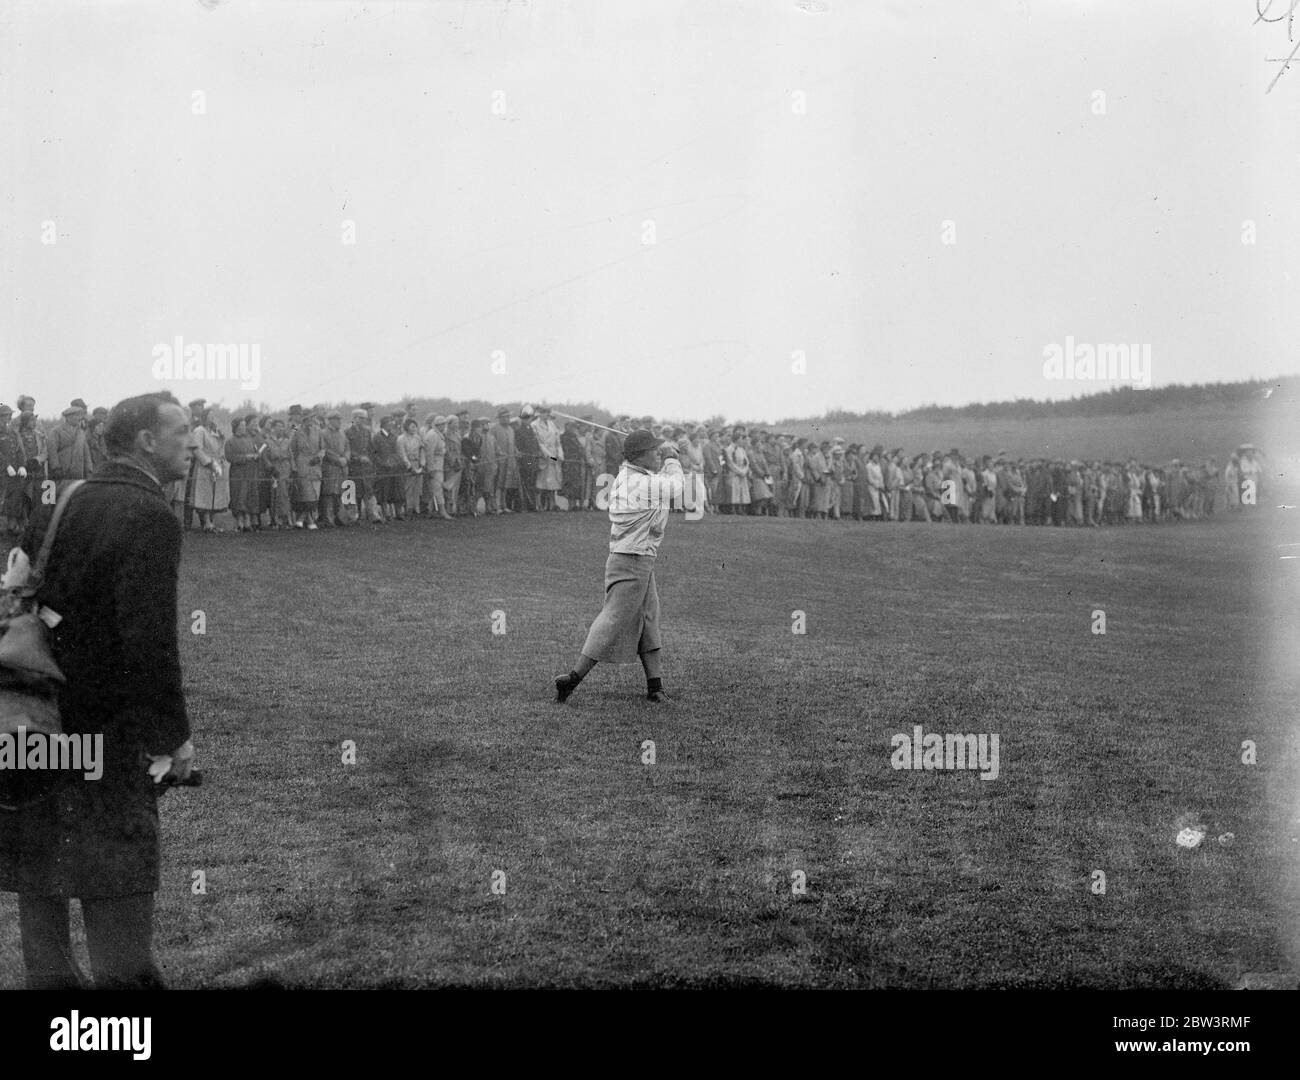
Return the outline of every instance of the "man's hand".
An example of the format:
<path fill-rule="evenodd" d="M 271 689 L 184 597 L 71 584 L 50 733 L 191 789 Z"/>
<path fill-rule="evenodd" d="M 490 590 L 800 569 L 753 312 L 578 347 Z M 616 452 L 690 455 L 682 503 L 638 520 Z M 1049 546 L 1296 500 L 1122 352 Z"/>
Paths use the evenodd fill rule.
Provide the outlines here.
<path fill-rule="evenodd" d="M 192 742 L 187 740 L 183 745 L 167 755 L 150 755 L 152 763 L 148 769 L 156 784 L 167 778 L 182 781 L 187 780 L 190 774 L 194 755 L 194 748 Z"/>

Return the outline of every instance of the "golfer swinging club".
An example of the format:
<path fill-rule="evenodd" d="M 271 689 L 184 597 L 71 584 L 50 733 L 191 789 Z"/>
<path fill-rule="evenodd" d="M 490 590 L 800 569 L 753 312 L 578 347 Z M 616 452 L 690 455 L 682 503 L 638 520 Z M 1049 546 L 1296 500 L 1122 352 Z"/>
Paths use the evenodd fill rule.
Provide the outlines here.
<path fill-rule="evenodd" d="M 605 573 L 605 599 L 603 609 L 591 625 L 575 669 L 556 679 L 557 701 L 563 704 L 598 662 L 631 663 L 634 651 L 645 669 L 648 701 L 665 702 L 672 700 L 662 690 L 659 615 L 659 602 L 654 575 L 654 565 L 672 503 L 683 497 L 684 479 L 675 448 L 668 442 L 661 447 L 652 432 L 641 428 L 627 436 L 623 450 L 624 462 L 610 490 L 609 515 L 611 522 L 609 550 Z"/>

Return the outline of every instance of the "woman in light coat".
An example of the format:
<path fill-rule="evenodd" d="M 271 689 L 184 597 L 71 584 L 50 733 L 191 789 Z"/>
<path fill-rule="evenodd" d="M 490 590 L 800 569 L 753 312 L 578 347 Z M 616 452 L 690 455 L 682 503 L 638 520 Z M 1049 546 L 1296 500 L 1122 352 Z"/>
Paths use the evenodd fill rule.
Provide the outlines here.
<path fill-rule="evenodd" d="M 701 512 L 708 510 L 704 470 L 704 454 L 702 442 L 702 428 L 698 427 L 690 434 L 684 454 L 679 450 L 679 459 L 686 474 L 684 504 L 689 509 L 699 508 Z"/>
<path fill-rule="evenodd" d="M 820 447 L 810 439 L 805 460 L 805 474 L 809 484 L 810 495 L 809 508 L 809 516 L 820 519 L 825 519 L 828 513 L 830 500 L 828 482 L 830 467 L 828 460 L 830 445 L 829 441 L 824 441 Z"/>
<path fill-rule="evenodd" d="M 194 431 L 196 469 L 193 490 L 193 505 L 199 516 L 201 530 L 208 533 L 222 531 L 213 524 L 213 515 L 228 510 L 230 499 L 229 482 L 225 469 L 225 437 L 218 423 L 213 408 L 203 412 L 201 421 Z"/>
<path fill-rule="evenodd" d="M 418 422 L 412 418 L 404 421 L 402 434 L 397 437 L 397 450 L 403 470 L 403 485 L 405 512 L 409 516 L 414 517 L 418 515 L 420 507 L 420 496 L 424 481 L 426 459 L 425 444 L 419 433 Z"/>
<path fill-rule="evenodd" d="M 749 478 L 750 466 L 748 456 L 740 441 L 744 434 L 744 428 L 738 428 L 733 433 L 726 446 L 724 455 L 726 472 L 725 482 L 727 495 L 726 505 L 732 509 L 723 512 L 738 513 L 747 513 L 739 507 L 748 507 L 751 501 Z"/>

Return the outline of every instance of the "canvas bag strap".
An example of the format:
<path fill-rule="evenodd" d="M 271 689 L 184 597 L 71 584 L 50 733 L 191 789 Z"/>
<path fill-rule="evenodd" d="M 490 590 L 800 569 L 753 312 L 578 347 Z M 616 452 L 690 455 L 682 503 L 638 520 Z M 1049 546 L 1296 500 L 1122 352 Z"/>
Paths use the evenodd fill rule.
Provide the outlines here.
<path fill-rule="evenodd" d="M 60 521 L 68 502 L 77 489 L 83 484 L 84 480 L 70 481 L 60 494 L 49 524 L 47 528 L 35 563 L 32 568 L 32 580 L 35 588 L 40 588 L 44 581 L 44 573 Z"/>

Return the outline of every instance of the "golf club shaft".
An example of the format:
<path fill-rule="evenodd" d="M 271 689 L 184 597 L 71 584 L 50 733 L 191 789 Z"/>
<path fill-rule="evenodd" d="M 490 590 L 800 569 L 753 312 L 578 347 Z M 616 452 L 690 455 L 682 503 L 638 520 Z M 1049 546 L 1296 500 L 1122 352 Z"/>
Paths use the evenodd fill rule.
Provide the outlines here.
<path fill-rule="evenodd" d="M 585 420 L 581 418 L 567 414 L 551 408 L 551 412 L 555 415 L 581 423 L 588 424 L 616 434 L 624 435 L 625 433 L 590 420 Z"/>

